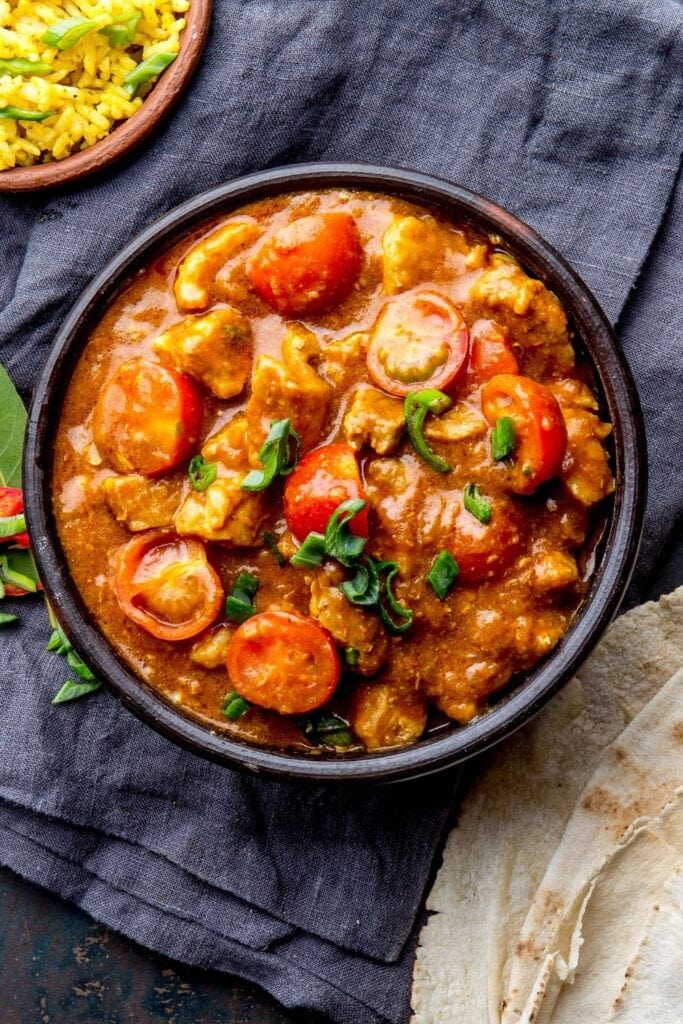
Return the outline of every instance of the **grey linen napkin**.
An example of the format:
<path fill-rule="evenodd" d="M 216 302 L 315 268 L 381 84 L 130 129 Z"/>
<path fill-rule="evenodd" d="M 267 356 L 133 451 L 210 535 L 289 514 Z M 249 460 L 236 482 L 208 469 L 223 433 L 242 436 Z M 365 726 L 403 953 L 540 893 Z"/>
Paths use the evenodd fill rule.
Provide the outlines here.
<path fill-rule="evenodd" d="M 560 4 L 501 0 L 367 4 L 354 0 L 217 0 L 209 45 L 191 88 L 164 128 L 130 163 L 67 191 L 0 200 L 0 359 L 28 396 L 59 323 L 83 286 L 134 233 L 182 200 L 235 175 L 265 166 L 315 159 L 353 159 L 414 166 L 461 182 L 505 204 L 554 243 L 592 286 L 613 321 L 620 319 L 622 344 L 636 372 L 647 419 L 651 458 L 648 523 L 632 601 L 654 588 L 681 512 L 680 337 L 680 235 L 683 199 L 672 199 L 681 148 L 682 8 L 665 0 L 598 0 Z M 63 663 L 43 650 L 48 631 L 43 609 L 22 604 L 23 627 L 0 635 L 0 684 L 5 721 L 0 737 L 0 862 L 82 906 L 99 920 L 170 956 L 252 979 L 289 1006 L 322 1011 L 340 1023 L 406 1021 L 414 924 L 454 792 L 451 774 L 381 791 L 309 788 L 246 778 L 185 753 L 134 719 L 107 691 L 71 707 L 52 708 L 49 701 L 63 679 Z"/>

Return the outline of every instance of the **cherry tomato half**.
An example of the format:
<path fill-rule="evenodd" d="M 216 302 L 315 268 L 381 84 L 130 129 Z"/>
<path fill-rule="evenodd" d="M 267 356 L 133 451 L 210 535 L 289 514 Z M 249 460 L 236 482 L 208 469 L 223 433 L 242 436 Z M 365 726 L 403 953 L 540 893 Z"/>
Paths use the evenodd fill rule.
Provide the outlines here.
<path fill-rule="evenodd" d="M 94 412 L 94 434 L 97 447 L 117 470 L 126 473 L 137 472 L 143 475 L 152 476 L 171 470 L 187 459 L 196 448 L 202 425 L 203 411 L 200 393 L 192 382 L 180 373 L 142 358 L 135 358 L 122 363 L 101 389 Z"/>
<path fill-rule="evenodd" d="M 467 372 L 468 378 L 481 383 L 498 374 L 519 374 L 519 368 L 517 360 L 502 329 L 493 320 L 479 319 L 469 328 L 470 352 Z"/>
<path fill-rule="evenodd" d="M 0 518 L 13 517 L 22 514 L 24 510 L 23 493 L 21 489 L 12 487 L 0 487 Z M 4 538 L 2 541 L 25 548 L 29 548 L 29 538 L 27 532 L 22 532 L 10 537 Z"/>
<path fill-rule="evenodd" d="M 500 417 L 510 417 L 515 423 L 517 443 L 509 470 L 508 485 L 514 493 L 531 494 L 541 484 L 559 473 L 565 453 L 567 440 L 566 426 L 558 402 L 548 388 L 525 376 L 502 374 L 490 379 L 482 388 L 481 401 L 483 414 L 493 427 Z"/>
<path fill-rule="evenodd" d="M 362 249 L 357 225 L 353 217 L 346 213 L 333 212 L 312 215 L 298 219 L 274 232 L 266 241 L 252 261 L 249 273 L 252 287 L 265 302 L 284 316 L 294 317 L 322 312 L 339 303 L 348 297 L 360 273 L 362 257 Z"/>
<path fill-rule="evenodd" d="M 368 371 L 376 384 L 389 394 L 404 397 L 412 391 L 428 388 L 447 390 L 461 371 L 468 352 L 468 333 L 466 323 L 451 301 L 437 293 L 425 289 L 399 295 L 384 305 L 374 326 L 367 354 Z"/>
<path fill-rule="evenodd" d="M 323 705 L 332 695 L 337 686 L 341 671 L 340 659 L 331 635 L 314 620 L 298 613 L 284 610 L 273 610 L 254 615 L 243 623 L 233 635 L 228 649 L 227 668 L 231 683 L 243 698 L 259 706 L 285 714 L 305 714 Z"/>
<path fill-rule="evenodd" d="M 349 499 L 365 499 L 358 466 L 354 450 L 344 441 L 323 446 L 310 452 L 303 458 L 287 481 L 284 494 L 284 507 L 287 524 L 293 535 L 302 542 L 312 530 L 323 534 L 330 517 L 341 503 Z M 368 512 L 366 506 L 350 522 L 351 531 L 357 536 L 368 537 Z"/>
<path fill-rule="evenodd" d="M 449 545 L 451 552 L 461 571 L 461 578 L 464 583 L 475 583 L 496 578 L 502 575 L 520 554 L 523 546 L 522 516 L 508 498 L 487 498 L 492 510 L 491 518 L 486 524 L 479 521 L 475 516 L 462 506 L 457 516 L 454 535 Z"/>
<path fill-rule="evenodd" d="M 120 548 L 114 556 L 114 592 L 124 613 L 135 623 L 157 638 L 169 641 L 181 641 L 195 636 L 213 623 L 221 611 L 224 599 L 224 591 L 218 575 L 208 562 L 204 545 L 199 540 L 179 537 L 169 530 L 157 530 L 138 535 Z"/>

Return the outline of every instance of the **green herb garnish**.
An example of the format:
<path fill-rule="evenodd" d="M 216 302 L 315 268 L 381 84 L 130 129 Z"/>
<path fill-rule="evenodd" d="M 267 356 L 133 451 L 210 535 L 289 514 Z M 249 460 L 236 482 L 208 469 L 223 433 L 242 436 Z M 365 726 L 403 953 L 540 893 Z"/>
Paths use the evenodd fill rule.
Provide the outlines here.
<path fill-rule="evenodd" d="M 226 601 L 226 616 L 233 621 L 242 623 L 255 614 L 253 599 L 259 588 L 260 583 L 256 576 L 247 572 L 240 572 Z"/>
<path fill-rule="evenodd" d="M 6 554 L 0 555 L 0 583 L 5 584 L 13 585 L 27 593 L 35 593 L 37 590 L 37 579 L 16 568 L 11 552 L 7 552 Z"/>
<path fill-rule="evenodd" d="M 377 569 L 380 574 L 386 572 L 381 596 L 377 608 L 379 616 L 388 632 L 394 635 L 401 635 L 409 629 L 414 619 L 414 612 L 400 603 L 393 592 L 393 582 L 399 571 L 398 563 L 387 561 L 377 563 Z"/>
<path fill-rule="evenodd" d="M 62 51 L 66 51 L 76 45 L 84 36 L 92 31 L 97 27 L 94 21 L 81 17 L 70 17 L 57 22 L 44 32 L 40 40 Z"/>
<path fill-rule="evenodd" d="M 340 584 L 340 590 L 350 603 L 363 607 L 369 607 L 378 605 L 380 594 L 380 578 L 376 563 L 370 556 L 366 556 L 355 565 L 355 574 L 351 579 Z"/>
<path fill-rule="evenodd" d="M 188 475 L 191 486 L 195 491 L 204 492 L 216 480 L 218 468 L 218 463 L 214 462 L 210 463 L 206 461 L 203 455 L 199 454 L 191 458 L 188 468 Z"/>
<path fill-rule="evenodd" d="M 427 579 L 438 598 L 443 601 L 460 574 L 460 568 L 448 550 L 442 550 L 433 563 Z"/>
<path fill-rule="evenodd" d="M 345 663 L 351 667 L 355 667 L 359 664 L 360 653 L 357 648 L 351 646 L 344 649 L 344 653 Z"/>
<path fill-rule="evenodd" d="M 482 496 L 477 485 L 470 483 L 465 486 L 463 502 L 465 509 L 469 512 L 479 521 L 484 524 L 488 524 L 491 518 L 492 510 L 491 506 Z"/>
<path fill-rule="evenodd" d="M 111 46 L 123 48 L 131 44 L 134 40 L 138 25 L 142 17 L 142 12 L 138 11 L 134 11 L 129 14 L 123 15 L 116 21 L 100 30 L 100 34 L 105 35 L 108 39 Z"/>
<path fill-rule="evenodd" d="M 321 565 L 326 555 L 325 538 L 323 535 L 316 532 L 311 532 L 307 536 L 299 548 L 290 559 L 290 564 L 298 568 L 314 568 Z"/>
<path fill-rule="evenodd" d="M 301 727 L 303 732 L 312 742 L 319 746 L 340 747 L 346 747 L 352 744 L 352 735 L 348 724 L 342 717 L 332 714 L 324 714 L 301 721 Z"/>
<path fill-rule="evenodd" d="M 48 604 L 48 611 L 51 621 L 54 625 L 53 632 L 45 650 L 65 656 L 68 664 L 78 677 L 78 682 L 70 679 L 64 683 L 52 701 L 53 706 L 78 699 L 101 689 L 102 684 L 74 650 L 72 644 L 56 621 Z"/>
<path fill-rule="evenodd" d="M 231 721 L 236 721 L 244 715 L 251 707 L 250 703 L 240 696 L 236 689 L 228 693 L 224 699 L 221 710 L 223 715 Z"/>
<path fill-rule="evenodd" d="M 0 118 L 5 119 L 20 120 L 37 122 L 41 122 L 54 115 L 55 111 L 48 111 L 42 112 L 26 110 L 13 106 L 0 107 Z"/>
<path fill-rule="evenodd" d="M 301 449 L 301 440 L 299 434 L 292 428 L 289 418 L 272 422 L 268 436 L 258 453 L 258 458 L 263 466 L 263 470 L 252 470 L 245 478 L 241 485 L 243 490 L 258 492 L 266 489 L 278 475 L 285 476 L 291 474 L 298 462 Z"/>
<path fill-rule="evenodd" d="M 171 53 L 157 53 L 145 59 L 126 75 L 123 81 L 123 87 L 131 99 L 135 97 L 139 88 L 158 76 L 176 59 L 177 54 Z"/>
<path fill-rule="evenodd" d="M 19 76 L 31 77 L 32 76 L 43 76 L 51 73 L 54 69 L 50 64 L 40 61 L 33 61 L 22 58 L 10 58 L 8 59 L 0 59 L 0 75 Z"/>
<path fill-rule="evenodd" d="M 452 403 L 450 398 L 445 394 L 435 389 L 426 389 L 408 394 L 404 402 L 404 414 L 408 436 L 415 450 L 425 462 L 440 473 L 448 473 L 453 469 L 449 463 L 434 452 L 428 444 L 423 433 L 424 422 L 428 413 L 438 415 L 450 409 Z"/>
<path fill-rule="evenodd" d="M 285 557 L 279 549 L 276 536 L 270 531 L 264 531 L 263 536 L 264 542 L 275 558 L 279 566 L 282 567 L 288 562 Z"/>
<path fill-rule="evenodd" d="M 0 627 L 4 627 L 12 624 L 19 621 L 19 616 L 15 614 L 0 612 Z"/>
<path fill-rule="evenodd" d="M 365 508 L 365 501 L 361 499 L 348 499 L 340 504 L 330 518 L 327 525 L 324 538 L 326 554 L 334 558 L 345 566 L 351 565 L 354 559 L 360 556 L 366 544 L 366 539 L 355 535 L 351 532 L 350 521 Z"/>
<path fill-rule="evenodd" d="M 509 458 L 514 451 L 517 443 L 516 428 L 514 420 L 510 417 L 505 416 L 498 419 L 495 424 L 491 437 L 491 442 L 492 456 L 494 461 L 500 461 Z"/>
<path fill-rule="evenodd" d="M 77 682 L 73 680 L 67 680 L 60 689 L 52 701 L 52 705 L 56 705 L 75 700 L 88 695 L 99 690 L 103 684 L 99 681 L 95 679 L 89 681 L 82 680 Z"/>

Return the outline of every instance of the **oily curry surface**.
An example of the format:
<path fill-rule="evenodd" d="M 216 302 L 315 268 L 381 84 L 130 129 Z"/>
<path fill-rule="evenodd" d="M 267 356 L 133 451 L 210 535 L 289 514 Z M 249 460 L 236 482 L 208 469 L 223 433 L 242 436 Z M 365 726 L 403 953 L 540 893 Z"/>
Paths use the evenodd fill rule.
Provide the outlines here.
<path fill-rule="evenodd" d="M 56 441 L 53 500 L 60 536 L 75 583 L 103 632 L 146 683 L 211 726 L 262 744 L 320 750 L 378 749 L 413 743 L 436 721 L 464 724 L 485 710 L 489 697 L 552 650 L 564 633 L 587 587 L 593 562 L 591 540 L 613 485 L 592 377 L 576 353 L 566 315 L 556 297 L 515 262 L 498 239 L 391 196 L 343 190 L 284 195 L 242 208 L 181 241 L 128 283 L 91 334 L 68 389 Z"/>

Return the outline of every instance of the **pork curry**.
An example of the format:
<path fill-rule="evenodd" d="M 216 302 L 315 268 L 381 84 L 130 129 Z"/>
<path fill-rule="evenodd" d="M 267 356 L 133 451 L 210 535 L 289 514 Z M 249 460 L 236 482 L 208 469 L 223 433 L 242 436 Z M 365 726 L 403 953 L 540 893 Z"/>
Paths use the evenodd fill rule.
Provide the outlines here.
<path fill-rule="evenodd" d="M 55 447 L 54 505 L 60 538 L 75 584 L 100 628 L 144 683 L 211 727 L 263 745 L 337 754 L 404 746 L 451 722 L 462 726 L 486 711 L 491 699 L 555 648 L 577 610 L 594 568 L 592 539 L 614 485 L 605 443 L 611 426 L 601 421 L 590 369 L 579 356 L 564 308 L 543 282 L 528 275 L 500 242 L 471 224 L 450 223 L 438 212 L 384 194 L 328 190 L 284 195 L 248 205 L 181 240 L 134 277 L 103 314 L 84 348 L 65 399 Z"/>

